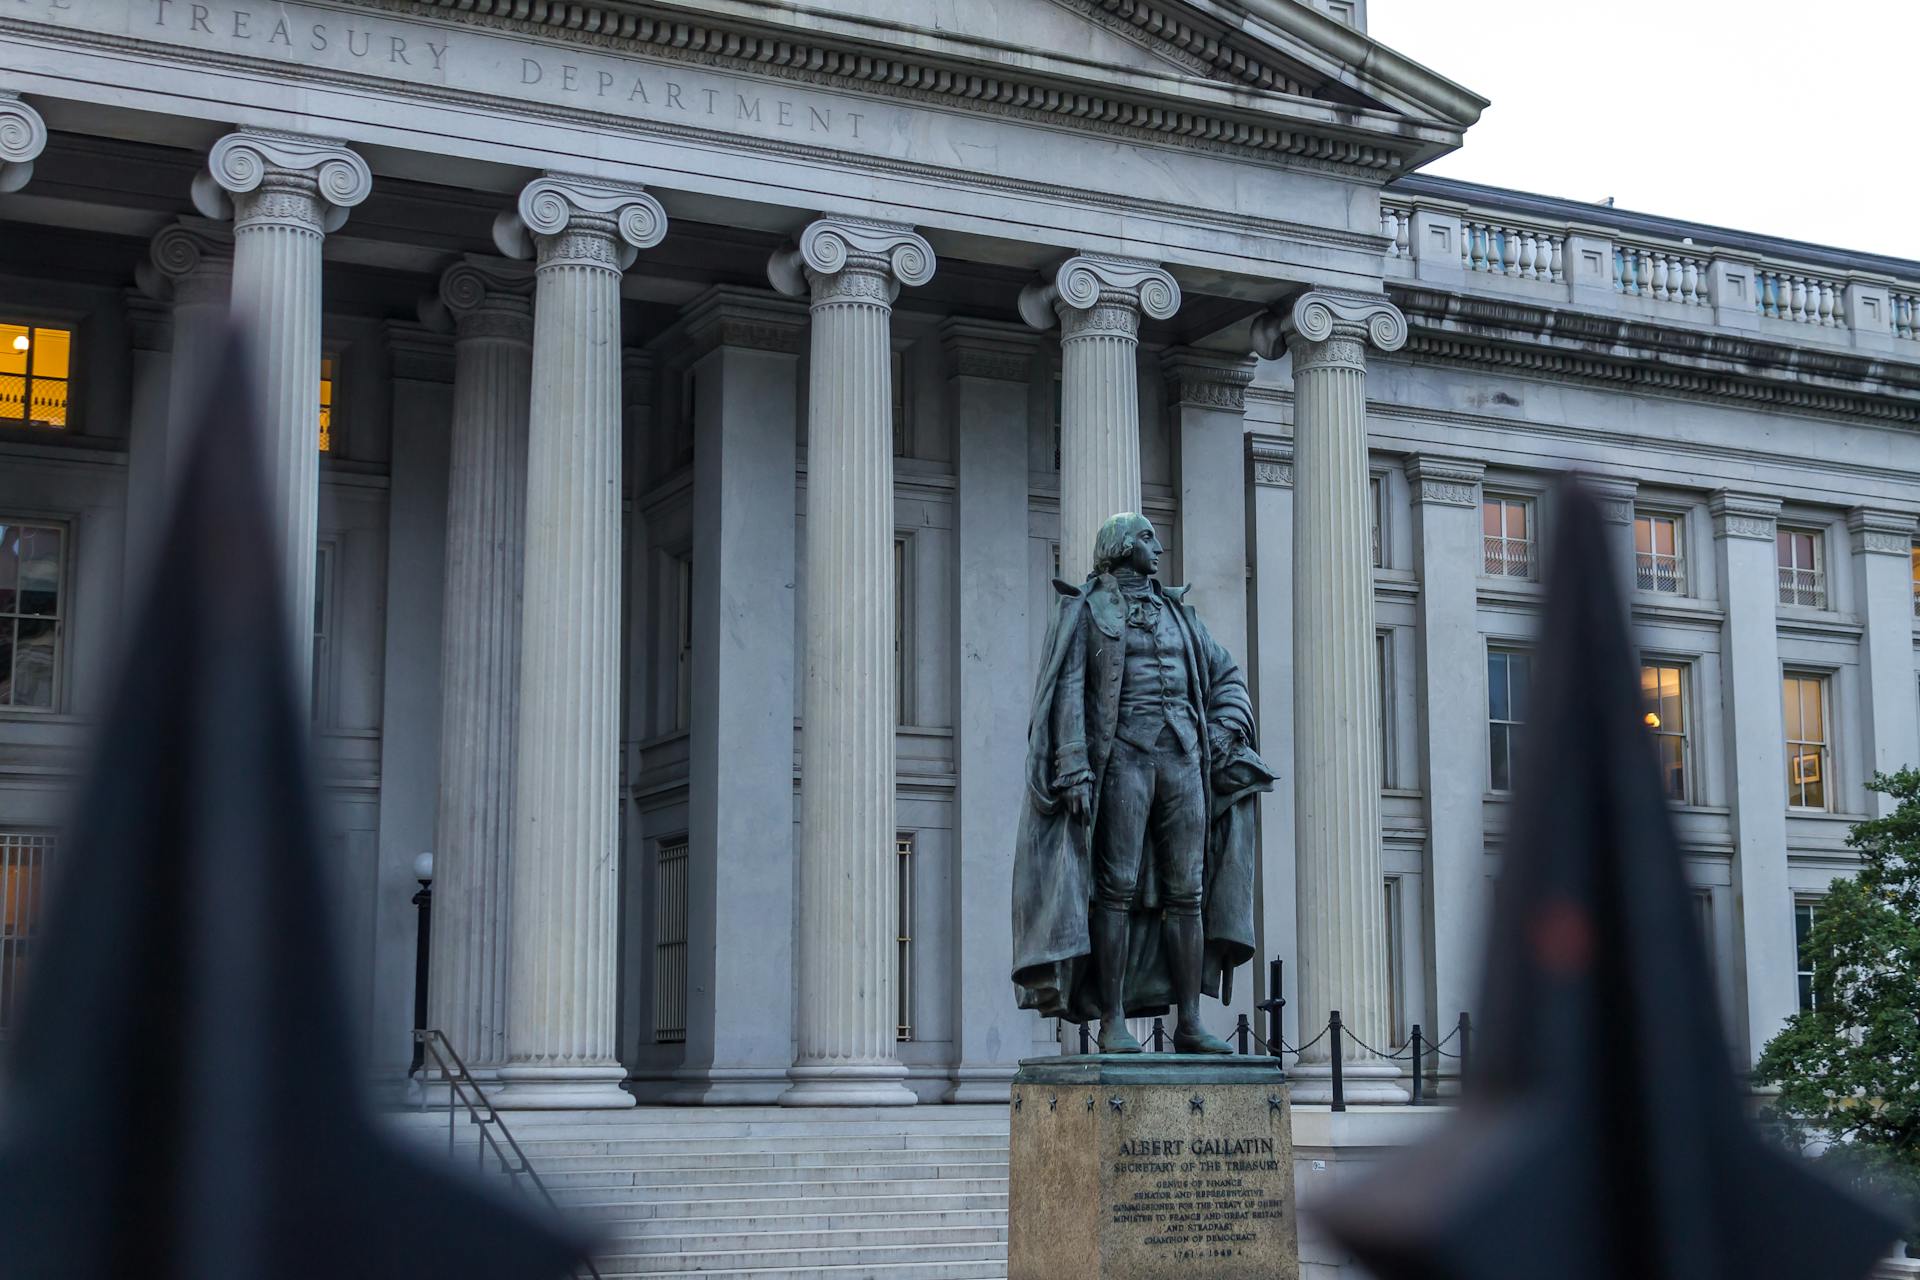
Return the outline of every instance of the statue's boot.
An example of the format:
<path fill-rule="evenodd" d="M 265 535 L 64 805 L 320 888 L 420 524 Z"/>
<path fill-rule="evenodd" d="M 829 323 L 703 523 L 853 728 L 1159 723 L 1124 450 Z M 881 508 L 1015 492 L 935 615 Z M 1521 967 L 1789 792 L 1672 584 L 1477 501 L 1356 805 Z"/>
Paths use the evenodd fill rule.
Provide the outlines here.
<path fill-rule="evenodd" d="M 1227 1043 L 1204 1030 L 1199 1021 L 1199 1001 L 1204 944 L 1201 918 L 1197 915 L 1184 916 L 1167 915 L 1164 924 L 1170 970 L 1178 1007 L 1178 1026 L 1173 1040 L 1176 1053 L 1201 1054 L 1229 1054 L 1233 1051 Z"/>
<path fill-rule="evenodd" d="M 1111 1054 L 1141 1053 L 1142 1046 L 1126 1027 L 1123 996 L 1128 939 L 1127 911 L 1108 908 L 1096 908 L 1091 915 L 1092 939 L 1099 972 L 1099 990 L 1102 1019 L 1098 1045 L 1100 1052 Z"/>

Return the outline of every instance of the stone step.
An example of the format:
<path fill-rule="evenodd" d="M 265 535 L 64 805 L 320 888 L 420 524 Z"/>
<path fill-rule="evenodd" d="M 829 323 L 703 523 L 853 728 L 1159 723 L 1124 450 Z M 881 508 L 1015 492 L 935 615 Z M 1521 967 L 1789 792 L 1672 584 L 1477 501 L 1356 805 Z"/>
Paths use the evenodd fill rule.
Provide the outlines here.
<path fill-rule="evenodd" d="M 1007 1144 L 1003 1141 L 996 1145 L 970 1146 L 923 1146 L 880 1149 L 857 1147 L 827 1151 L 805 1148 L 790 1150 L 713 1150 L 683 1145 L 665 1152 L 633 1152 L 622 1150 L 557 1151 L 522 1142 L 521 1147 L 538 1172 L 621 1166 L 672 1169 L 722 1168 L 766 1170 L 799 1166 L 838 1167 L 908 1166 L 917 1164 L 1007 1160 Z M 471 1162 L 474 1147 L 470 1143 L 463 1148 Z"/>
<path fill-rule="evenodd" d="M 791 1233 L 906 1231 L 985 1228 L 1004 1234 L 1007 1220 L 1002 1208 L 981 1209 L 871 1212 L 832 1212 L 724 1217 L 651 1218 L 634 1220 L 610 1220 L 598 1223 L 603 1240 L 618 1242 L 656 1238 L 675 1238 L 702 1232 L 718 1236 Z M 623 1246 L 623 1251 L 640 1246 Z"/>
<path fill-rule="evenodd" d="M 925 1250 L 978 1245 L 1005 1247 L 1006 1229 L 1004 1225 L 957 1227 L 878 1227 L 848 1230 L 784 1230 L 773 1224 L 779 1220 L 770 1218 L 767 1230 L 614 1237 L 604 1239 L 602 1246 L 609 1254 L 706 1254 L 720 1252 L 830 1248 L 903 1247 Z"/>
<path fill-rule="evenodd" d="M 979 1211 L 1006 1212 L 1006 1191 L 1004 1181 L 991 1191 L 955 1191 L 950 1183 L 937 1193 L 908 1193 L 896 1189 L 869 1195 L 841 1195 L 785 1196 L 777 1203 L 782 1215 L 829 1215 Z M 620 1194 L 620 1189 L 603 1189 L 560 1197 L 564 1211 L 593 1222 L 742 1217 L 764 1219 L 772 1206 L 768 1198 L 757 1196 L 714 1197 L 677 1200 L 642 1201 Z"/>
<path fill-rule="evenodd" d="M 1006 1152 L 1009 1140 L 1005 1134 L 925 1135 L 915 1133 L 836 1138 L 796 1138 L 776 1137 L 698 1140 L 676 1139 L 618 1139 L 601 1141 L 529 1138 L 514 1132 L 516 1143 L 534 1160 L 590 1155 L 656 1159 L 688 1155 L 759 1155 L 839 1153 Z M 475 1130 L 456 1131 L 455 1150 L 471 1152 L 478 1139 Z M 424 1138 L 425 1149 L 445 1152 L 445 1131 Z"/>
<path fill-rule="evenodd" d="M 789 1267 L 750 1266 L 740 1269 L 698 1271 L 706 1280 L 1006 1280 L 1007 1261 L 1002 1257 L 989 1259 L 882 1263 L 822 1263 Z M 602 1275 L 608 1280 L 668 1275 L 685 1275 L 684 1271 L 663 1271 L 654 1267 L 650 1258 L 638 1255 L 619 1265 L 599 1264 Z"/>
<path fill-rule="evenodd" d="M 636 1253 L 603 1255 L 595 1260 L 603 1272 L 642 1271 L 649 1274 L 713 1273 L 739 1270 L 761 1275 L 784 1270 L 818 1267 L 868 1267 L 888 1269 L 929 1261 L 925 1248 L 908 1245 L 779 1249 L 754 1249 L 677 1254 Z M 962 1256 L 939 1259 L 946 1262 L 981 1262 L 1006 1267 L 1004 1246 L 993 1243 L 959 1247 Z"/>
<path fill-rule="evenodd" d="M 832 1178 L 837 1182 L 860 1183 L 1007 1177 L 1008 1161 L 964 1161 L 894 1165 L 836 1165 L 807 1162 L 781 1166 L 740 1168 L 705 1166 L 688 1169 L 629 1164 L 610 1165 L 600 1160 L 586 1168 L 553 1168 L 550 1163 L 534 1163 L 536 1172 L 549 1189 L 629 1185 L 639 1188 L 675 1187 L 695 1183 L 711 1186 L 722 1184 L 765 1184 L 777 1180 L 789 1182 Z"/>
<path fill-rule="evenodd" d="M 722 1198 L 768 1200 L 853 1198 L 886 1194 L 903 1195 L 934 1194 L 1005 1194 L 1007 1177 L 912 1179 L 843 1179 L 812 1181 L 764 1181 L 750 1184 L 686 1182 L 657 1187 L 632 1185 L 631 1174 L 616 1174 L 594 1185 L 548 1185 L 557 1203 L 605 1202 L 611 1189 L 630 1195 L 636 1203 L 696 1202 Z"/>

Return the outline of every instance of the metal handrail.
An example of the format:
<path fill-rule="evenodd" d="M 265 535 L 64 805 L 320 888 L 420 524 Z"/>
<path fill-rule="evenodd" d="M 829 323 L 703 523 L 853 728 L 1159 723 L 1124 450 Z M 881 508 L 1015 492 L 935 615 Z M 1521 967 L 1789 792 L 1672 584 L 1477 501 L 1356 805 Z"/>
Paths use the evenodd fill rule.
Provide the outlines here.
<path fill-rule="evenodd" d="M 466 1110 L 470 1124 L 478 1125 L 477 1166 L 484 1172 L 490 1152 L 515 1189 L 525 1195 L 518 1180 L 524 1175 L 555 1214 L 561 1213 L 560 1207 L 508 1129 L 503 1118 L 478 1085 L 442 1031 L 431 1028 L 414 1029 L 413 1038 L 423 1049 L 448 1089 L 448 1158 L 453 1159 L 456 1142 L 457 1103 Z M 581 1266 L 592 1280 L 604 1280 L 590 1257 Z M 421 1109 L 427 1106 L 423 1087 Z"/>

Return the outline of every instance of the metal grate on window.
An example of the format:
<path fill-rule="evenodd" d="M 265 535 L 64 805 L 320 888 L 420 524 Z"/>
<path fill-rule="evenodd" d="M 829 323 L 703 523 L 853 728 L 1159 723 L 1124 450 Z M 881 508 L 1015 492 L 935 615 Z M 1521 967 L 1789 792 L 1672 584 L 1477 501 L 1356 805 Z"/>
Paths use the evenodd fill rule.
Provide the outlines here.
<path fill-rule="evenodd" d="M 896 974 L 897 1040 L 904 1042 L 912 1040 L 912 859 L 914 840 L 911 834 L 902 834 L 896 838 L 897 910 L 897 969 Z"/>
<path fill-rule="evenodd" d="M 655 875 L 654 1039 L 656 1043 L 681 1043 L 685 1041 L 687 997 L 688 842 L 685 836 L 663 841 L 656 846 Z"/>
<path fill-rule="evenodd" d="M 31 946 L 36 935 L 46 880 L 47 865 L 54 852 L 55 842 L 51 836 L 14 831 L 0 831 L 0 1042 L 9 1039 L 17 1022 L 21 997 L 29 970 Z"/>
<path fill-rule="evenodd" d="M 1828 608 L 1822 559 L 1822 540 L 1818 531 L 1782 529 L 1776 534 L 1779 603 L 1790 606 L 1820 609 Z"/>

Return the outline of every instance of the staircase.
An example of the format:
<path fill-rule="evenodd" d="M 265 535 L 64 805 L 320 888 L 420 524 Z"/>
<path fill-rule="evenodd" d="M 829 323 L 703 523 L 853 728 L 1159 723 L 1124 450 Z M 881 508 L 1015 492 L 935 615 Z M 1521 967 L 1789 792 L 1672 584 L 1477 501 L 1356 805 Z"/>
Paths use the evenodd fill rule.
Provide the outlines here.
<path fill-rule="evenodd" d="M 615 1112 L 512 1112 L 505 1118 L 527 1159 L 564 1211 L 583 1219 L 600 1240 L 595 1262 L 604 1277 L 700 1276 L 764 1280 L 964 1280 L 1005 1277 L 1008 1116 L 1002 1106 L 930 1106 L 898 1109 L 647 1108 Z M 441 1110 L 403 1113 L 397 1121 L 413 1139 L 445 1152 L 448 1115 Z M 455 1124 L 456 1164 L 474 1165 L 476 1140 L 463 1113 Z"/>

